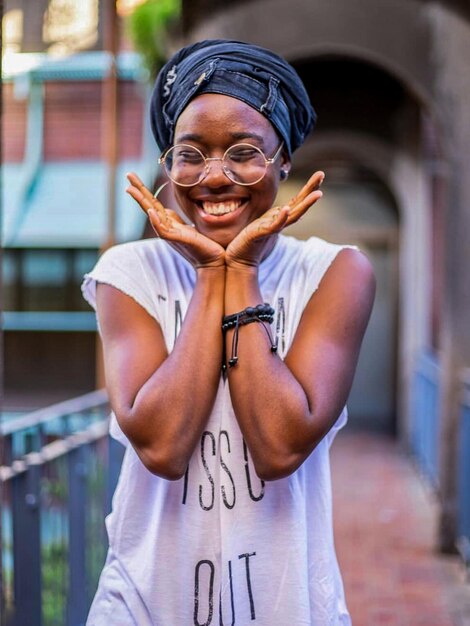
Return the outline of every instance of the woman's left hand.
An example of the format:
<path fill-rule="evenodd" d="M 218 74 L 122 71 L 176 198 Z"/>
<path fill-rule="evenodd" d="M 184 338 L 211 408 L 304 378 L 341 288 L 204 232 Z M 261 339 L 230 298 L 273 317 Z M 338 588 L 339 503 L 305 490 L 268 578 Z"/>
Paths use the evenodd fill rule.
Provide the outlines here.
<path fill-rule="evenodd" d="M 294 223 L 301 218 L 314 203 L 323 196 L 319 188 L 325 176 L 322 171 L 316 171 L 296 196 L 290 200 L 288 204 L 282 207 L 272 207 L 261 216 L 246 226 L 234 239 L 226 249 L 225 259 L 227 267 L 257 267 L 263 258 L 265 253 L 269 246 L 271 237 L 280 232 L 286 227 Z"/>
<path fill-rule="evenodd" d="M 196 269 L 220 267 L 224 266 L 225 250 L 219 244 L 198 232 L 195 228 L 185 223 L 173 210 L 165 208 L 158 199 L 154 197 L 137 175 L 131 172 L 127 176 L 130 183 L 127 191 L 147 214 L 156 235 L 164 239 Z"/>

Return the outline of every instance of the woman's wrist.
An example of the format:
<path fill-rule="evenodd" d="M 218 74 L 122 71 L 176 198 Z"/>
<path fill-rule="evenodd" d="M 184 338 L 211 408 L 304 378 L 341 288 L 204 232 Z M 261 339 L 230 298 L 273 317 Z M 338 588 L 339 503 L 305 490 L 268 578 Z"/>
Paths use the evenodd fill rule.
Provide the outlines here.
<path fill-rule="evenodd" d="M 225 315 L 232 314 L 249 306 L 254 306 L 262 302 L 262 298 L 259 286 L 258 271 L 258 267 L 248 266 L 237 267 L 231 266 L 227 267 L 225 287 Z"/>
<path fill-rule="evenodd" d="M 201 291 L 215 303 L 220 300 L 223 308 L 223 303 L 226 281 L 226 270 L 225 266 L 204 266 L 196 268 L 196 288 L 200 293 Z"/>
<path fill-rule="evenodd" d="M 222 265 L 203 265 L 195 267 L 196 275 L 198 280 L 218 280 L 223 279 L 225 282 L 226 267 L 223 263 Z"/>
<path fill-rule="evenodd" d="M 226 299 L 233 300 L 236 307 L 242 308 L 260 303 L 261 302 L 259 285 L 258 266 L 245 266 L 227 266 L 226 272 L 225 295 Z M 225 311 L 227 313 L 234 311 Z"/>
<path fill-rule="evenodd" d="M 227 276 L 231 276 L 235 277 L 238 276 L 243 279 L 244 278 L 253 278 L 253 277 L 257 279 L 258 275 L 259 266 L 257 265 L 241 263 L 241 262 L 232 261 L 226 265 Z"/>

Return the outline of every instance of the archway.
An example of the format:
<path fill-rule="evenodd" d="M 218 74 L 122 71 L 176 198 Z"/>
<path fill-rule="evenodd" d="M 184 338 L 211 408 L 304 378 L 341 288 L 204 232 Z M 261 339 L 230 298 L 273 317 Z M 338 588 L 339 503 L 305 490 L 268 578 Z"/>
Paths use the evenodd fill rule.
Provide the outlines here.
<path fill-rule="evenodd" d="M 376 298 L 371 318 L 364 340 L 352 390 L 348 402 L 350 426 L 395 433 L 397 411 L 396 394 L 398 329 L 398 215 L 396 204 L 385 184 L 371 171 L 357 165 L 357 163 L 348 163 L 326 166 L 327 178 L 323 186 L 324 198 L 300 222 L 290 227 L 286 232 L 302 239 L 312 236 L 318 236 L 334 243 L 352 243 L 365 252 L 373 265 L 377 280 Z M 291 196 L 303 181 L 294 175 L 293 181 L 282 189 L 280 200 Z"/>
<path fill-rule="evenodd" d="M 351 423 L 390 432 L 401 429 L 397 419 L 409 401 L 414 350 L 429 342 L 431 310 L 431 281 L 429 273 L 421 270 L 429 265 L 431 256 L 431 225 L 427 175 L 422 157 L 423 137 L 423 109 L 398 80 L 383 69 L 364 61 L 333 55 L 325 55 L 294 63 L 305 83 L 319 115 L 317 130 L 296 155 L 290 182 L 283 186 L 280 200 L 292 194 L 315 169 L 325 169 L 324 198 L 291 232 L 301 238 L 316 235 L 332 241 L 354 243 L 366 252 L 374 265 L 378 281 L 376 303 L 364 344 L 349 404 Z"/>

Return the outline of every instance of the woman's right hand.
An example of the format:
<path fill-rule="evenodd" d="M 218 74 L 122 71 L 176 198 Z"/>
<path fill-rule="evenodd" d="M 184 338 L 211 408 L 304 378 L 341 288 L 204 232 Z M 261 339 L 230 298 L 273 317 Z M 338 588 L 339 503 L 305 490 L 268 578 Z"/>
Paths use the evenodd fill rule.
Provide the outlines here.
<path fill-rule="evenodd" d="M 258 266 L 267 250 L 270 238 L 279 233 L 286 227 L 296 222 L 323 196 L 319 188 L 325 176 L 324 172 L 318 170 L 310 178 L 297 195 L 292 198 L 285 206 L 272 207 L 262 215 L 251 222 L 234 238 L 227 248 L 225 258 L 226 265 L 233 268 L 254 267 Z"/>
<path fill-rule="evenodd" d="M 152 194 L 135 173 L 129 173 L 127 177 L 131 185 L 126 190 L 147 214 L 153 229 L 159 237 L 168 241 L 170 245 L 197 269 L 209 267 L 223 267 L 225 263 L 225 251 L 223 247 L 200 233 L 193 227 L 187 224 L 173 211 L 164 207 Z"/>

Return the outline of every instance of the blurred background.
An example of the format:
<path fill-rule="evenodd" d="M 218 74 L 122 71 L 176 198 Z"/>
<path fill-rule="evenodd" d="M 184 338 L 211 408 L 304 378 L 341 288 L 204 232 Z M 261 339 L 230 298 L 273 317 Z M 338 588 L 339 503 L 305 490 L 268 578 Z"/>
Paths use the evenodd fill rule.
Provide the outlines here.
<path fill-rule="evenodd" d="M 80 282 L 103 250 L 115 243 L 150 236 L 142 213 L 125 192 L 125 172 L 135 170 L 149 186 L 158 178 L 157 153 L 146 117 L 152 80 L 167 56 L 184 43 L 207 38 L 241 39 L 274 49 L 291 62 L 304 80 L 319 117 L 317 129 L 295 156 L 291 176 L 280 188 L 279 202 L 292 196 L 316 168 L 325 170 L 324 199 L 290 231 L 302 240 L 314 235 L 336 242 L 357 244 L 370 258 L 377 274 L 377 296 L 349 403 L 349 430 L 387 436 L 412 456 L 418 471 L 435 498 L 437 525 L 432 549 L 459 554 L 464 563 L 470 561 L 470 178 L 467 172 L 470 153 L 470 6 L 467 0 L 293 0 L 144 0 L 5 0 L 2 12 L 2 286 L 3 380 L 1 484 L 3 488 L 1 617 L 6 624 L 82 624 L 107 550 L 102 517 L 108 511 L 122 452 L 105 434 L 108 410 L 94 314 L 80 296 Z"/>

